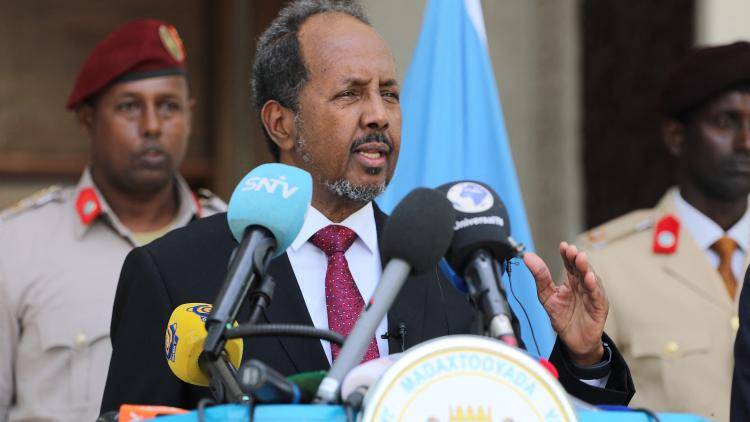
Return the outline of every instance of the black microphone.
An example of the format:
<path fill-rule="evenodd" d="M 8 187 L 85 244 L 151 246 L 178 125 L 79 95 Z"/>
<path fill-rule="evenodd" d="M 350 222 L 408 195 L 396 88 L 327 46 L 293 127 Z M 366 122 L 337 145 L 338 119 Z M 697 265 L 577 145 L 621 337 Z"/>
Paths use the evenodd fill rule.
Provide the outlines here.
<path fill-rule="evenodd" d="M 378 325 L 394 301 L 404 282 L 410 273 L 424 273 L 435 269 L 437 264 L 450 244 L 453 233 L 452 227 L 455 220 L 455 212 L 443 194 L 432 189 L 418 188 L 409 193 L 396 207 L 387 222 L 382 235 L 382 250 L 384 258 L 389 260 L 383 271 L 381 278 L 369 302 L 353 327 L 326 377 L 320 384 L 317 394 L 318 401 L 330 403 L 338 401 L 341 383 L 345 375 L 361 361 Z"/>
<path fill-rule="evenodd" d="M 258 360 L 251 359 L 241 365 L 238 374 L 238 378 L 240 385 L 244 391 L 250 394 L 260 403 L 287 403 L 291 404 L 308 403 L 314 398 L 314 391 L 306 391 L 302 389 L 294 382 L 288 379 L 272 368 Z"/>
<path fill-rule="evenodd" d="M 482 317 L 482 324 L 486 334 L 514 346 L 518 345 L 513 315 L 508 303 L 500 278 L 503 272 L 502 263 L 521 254 L 524 248 L 518 245 L 510 236 L 510 223 L 507 210 L 497 194 L 488 186 L 480 182 L 472 181 L 459 181 L 446 184 L 437 188 L 450 200 L 456 212 L 453 240 L 445 257 L 450 267 L 463 277 L 459 280 L 449 277 L 458 289 L 470 295 L 474 304 L 478 307 Z"/>

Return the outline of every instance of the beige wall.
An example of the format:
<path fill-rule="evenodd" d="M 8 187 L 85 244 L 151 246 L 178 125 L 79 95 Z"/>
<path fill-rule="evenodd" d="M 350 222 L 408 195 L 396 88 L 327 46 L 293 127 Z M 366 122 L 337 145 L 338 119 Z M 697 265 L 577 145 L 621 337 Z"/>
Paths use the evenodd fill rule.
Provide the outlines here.
<path fill-rule="evenodd" d="M 552 263 L 556 264 L 557 243 L 563 239 L 571 239 L 581 228 L 581 177 L 579 119 L 580 102 L 579 98 L 578 1 L 568 0 L 549 2 L 521 0 L 485 0 L 483 4 L 489 46 L 515 161 L 537 250 Z M 393 49 L 400 75 L 405 74 L 418 34 L 425 2 L 421 0 L 363 0 L 364 4 L 373 23 Z"/>
<path fill-rule="evenodd" d="M 746 0 L 698 0 L 696 10 L 696 41 L 698 45 L 709 44 L 718 44 L 727 43 L 742 39 L 750 41 L 750 25 L 747 18 L 750 17 L 750 1 Z"/>

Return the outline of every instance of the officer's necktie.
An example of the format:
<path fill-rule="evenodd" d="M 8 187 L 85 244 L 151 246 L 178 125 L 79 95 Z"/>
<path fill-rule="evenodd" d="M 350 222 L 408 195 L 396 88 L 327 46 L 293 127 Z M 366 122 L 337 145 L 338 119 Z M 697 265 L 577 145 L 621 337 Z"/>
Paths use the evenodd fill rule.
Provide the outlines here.
<path fill-rule="evenodd" d="M 326 303 L 329 329 L 337 332 L 344 336 L 348 336 L 364 307 L 364 301 L 355 283 L 344 254 L 353 243 L 357 236 L 355 232 L 345 226 L 337 225 L 329 225 L 315 233 L 310 239 L 311 243 L 323 251 L 327 256 L 328 260 L 325 281 L 325 287 Z M 363 358 L 362 362 L 377 358 L 379 354 L 376 341 L 373 337 Z M 336 359 L 340 350 L 340 346 L 331 343 L 332 360 Z"/>
<path fill-rule="evenodd" d="M 731 299 L 734 300 L 737 288 L 737 283 L 732 268 L 732 258 L 734 253 L 738 246 L 736 242 L 731 238 L 727 236 L 723 236 L 711 246 L 711 249 L 715 251 L 719 256 L 720 260 L 718 270 L 724 282 L 727 291 Z"/>

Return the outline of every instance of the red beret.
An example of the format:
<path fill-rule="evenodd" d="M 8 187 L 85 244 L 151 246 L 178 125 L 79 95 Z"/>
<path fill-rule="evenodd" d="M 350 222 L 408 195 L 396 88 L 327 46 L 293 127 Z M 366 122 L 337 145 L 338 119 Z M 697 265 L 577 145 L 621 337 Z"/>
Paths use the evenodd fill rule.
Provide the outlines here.
<path fill-rule="evenodd" d="M 138 19 L 124 24 L 108 34 L 106 38 L 99 42 L 87 58 L 77 76 L 75 85 L 65 106 L 69 109 L 74 109 L 83 101 L 113 83 L 158 76 L 186 74 L 186 56 L 182 41 L 175 27 L 170 24 L 154 19 Z"/>
<path fill-rule="evenodd" d="M 680 62 L 671 69 L 665 86 L 661 94 L 659 109 L 664 116 L 671 117 L 679 117 L 684 113 L 704 103 L 716 95 L 728 90 L 735 86 L 745 83 L 750 83 L 750 43 L 743 41 L 732 43 L 732 44 L 708 47 L 695 48 Z"/>

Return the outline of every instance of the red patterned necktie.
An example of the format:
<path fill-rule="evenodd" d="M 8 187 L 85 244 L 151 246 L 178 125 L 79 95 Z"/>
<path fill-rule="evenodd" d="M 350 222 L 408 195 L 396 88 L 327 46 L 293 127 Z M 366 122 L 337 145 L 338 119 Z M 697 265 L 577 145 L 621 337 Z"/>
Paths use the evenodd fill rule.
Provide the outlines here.
<path fill-rule="evenodd" d="M 356 233 L 347 227 L 339 225 L 329 225 L 315 233 L 310 239 L 311 243 L 323 251 L 327 256 L 328 260 L 325 281 L 325 287 L 326 303 L 329 329 L 337 332 L 344 336 L 348 336 L 364 307 L 364 301 L 355 283 L 344 254 L 353 243 L 357 237 Z M 363 358 L 362 362 L 380 357 L 376 341 L 373 337 Z M 340 350 L 340 346 L 331 343 L 332 360 L 336 359 Z"/>

